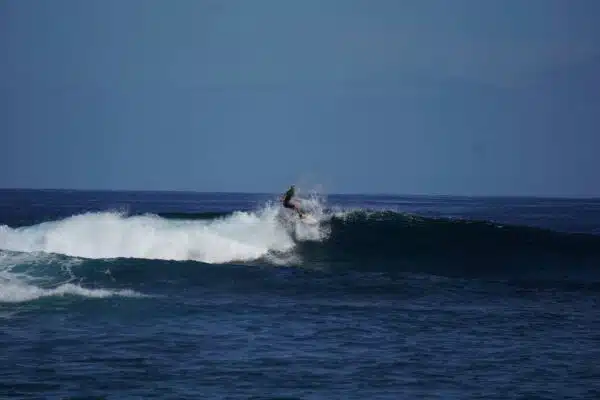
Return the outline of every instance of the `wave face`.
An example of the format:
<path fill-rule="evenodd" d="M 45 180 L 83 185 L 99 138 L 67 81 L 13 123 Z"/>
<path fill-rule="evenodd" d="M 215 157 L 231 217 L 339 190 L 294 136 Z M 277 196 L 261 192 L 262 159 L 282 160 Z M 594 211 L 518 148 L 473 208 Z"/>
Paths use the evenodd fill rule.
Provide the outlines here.
<path fill-rule="evenodd" d="M 551 270 L 553 274 L 572 275 L 585 271 L 597 273 L 600 262 L 600 236 L 589 234 L 558 232 L 540 228 L 496 224 L 490 222 L 440 218 L 425 218 L 393 212 L 371 212 L 357 211 L 332 217 L 328 222 L 331 234 L 322 244 L 306 243 L 300 245 L 300 251 L 306 259 L 326 265 L 350 263 L 360 268 L 440 273 L 444 275 L 529 274 L 545 273 Z"/>

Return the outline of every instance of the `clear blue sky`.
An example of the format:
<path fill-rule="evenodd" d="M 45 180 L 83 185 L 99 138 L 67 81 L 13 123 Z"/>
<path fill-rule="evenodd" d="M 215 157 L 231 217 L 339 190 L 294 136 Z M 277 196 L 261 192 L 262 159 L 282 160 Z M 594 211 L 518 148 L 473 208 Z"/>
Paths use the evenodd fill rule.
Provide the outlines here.
<path fill-rule="evenodd" d="M 600 0 L 534 0 L 470 1 L 235 0 L 143 0 L 38 1 L 0 0 L 0 130 L 3 139 L 0 166 L 0 187 L 280 192 L 293 182 L 304 186 L 320 184 L 327 193 L 359 193 L 600 196 Z"/>

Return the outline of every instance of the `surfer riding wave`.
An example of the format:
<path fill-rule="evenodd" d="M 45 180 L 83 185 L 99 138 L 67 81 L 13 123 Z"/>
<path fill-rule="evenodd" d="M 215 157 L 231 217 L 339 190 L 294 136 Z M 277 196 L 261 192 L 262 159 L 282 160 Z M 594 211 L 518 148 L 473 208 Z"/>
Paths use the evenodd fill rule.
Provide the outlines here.
<path fill-rule="evenodd" d="M 293 198 L 295 194 L 295 185 L 291 185 L 289 189 L 287 191 L 282 197 L 282 199 L 283 207 L 295 210 L 301 218 L 304 214 L 303 212 L 300 208 L 296 203 L 292 201 Z"/>

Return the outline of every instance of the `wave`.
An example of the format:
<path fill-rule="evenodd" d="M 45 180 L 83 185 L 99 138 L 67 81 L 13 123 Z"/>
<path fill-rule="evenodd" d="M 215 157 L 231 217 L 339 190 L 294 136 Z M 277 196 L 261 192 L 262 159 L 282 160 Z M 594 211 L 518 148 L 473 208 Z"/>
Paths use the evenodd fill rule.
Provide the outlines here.
<path fill-rule="evenodd" d="M 483 258 L 490 262 L 509 259 L 525 259 L 531 256 L 562 257 L 581 259 L 600 257 L 600 235 L 559 232 L 540 228 L 497 224 L 485 221 L 421 217 L 389 211 L 315 211 L 319 225 L 309 225 L 285 215 L 278 206 L 268 205 L 257 211 L 222 213 L 181 213 L 134 215 L 115 212 L 101 212 L 80 214 L 60 220 L 16 228 L 0 225 L 0 249 L 26 253 L 40 252 L 95 259 L 126 258 L 199 261 L 213 264 L 254 261 L 285 254 L 295 254 L 307 262 L 375 261 L 422 258 L 445 259 L 456 258 L 465 261 Z"/>
<path fill-rule="evenodd" d="M 520 276 L 572 277 L 580 274 L 585 279 L 600 266 L 600 235 L 566 233 L 530 227 L 502 225 L 484 221 L 427 218 L 389 211 L 343 210 L 325 210 L 317 200 L 308 204 L 320 224 L 308 226 L 291 217 L 277 205 L 269 204 L 255 211 L 239 211 L 228 213 L 183 213 L 131 215 L 117 212 L 98 212 L 81 214 L 58 220 L 14 228 L 0 225 L 0 249 L 10 256 L 10 263 L 0 257 L 0 284 L 4 293 L 13 293 L 12 298 L 33 298 L 67 293 L 91 296 L 95 293 L 71 286 L 68 262 L 77 263 L 79 259 L 145 259 L 175 261 L 193 261 L 211 264 L 266 264 L 303 266 L 309 268 L 338 268 L 372 271 L 430 273 L 447 276 L 485 276 L 496 274 L 503 277 L 516 274 Z M 56 281 L 48 288 L 34 279 L 50 275 L 42 269 L 50 262 L 40 255 L 62 257 L 49 263 L 64 269 L 61 281 Z M 95 292 L 100 295 L 135 295 L 127 292 Z M 43 260 L 34 268 L 21 271 L 24 265 L 34 265 L 37 259 Z M 30 287 L 23 288 L 23 282 Z"/>

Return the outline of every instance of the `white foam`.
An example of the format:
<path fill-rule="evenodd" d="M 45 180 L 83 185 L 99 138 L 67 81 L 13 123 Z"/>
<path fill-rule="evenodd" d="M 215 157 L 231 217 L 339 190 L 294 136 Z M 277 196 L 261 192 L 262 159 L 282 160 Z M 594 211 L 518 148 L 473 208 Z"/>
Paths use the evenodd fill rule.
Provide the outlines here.
<path fill-rule="evenodd" d="M 291 222 L 293 229 L 281 223 L 279 206 L 267 206 L 257 212 L 237 212 L 227 217 L 214 220 L 170 220 L 153 215 L 129 216 L 115 212 L 86 213 L 61 220 L 13 229 L 6 226 L 0 226 L 0 249 L 28 253 L 56 253 L 71 256 L 95 259 L 130 258 L 176 260 L 194 260 L 209 263 L 222 263 L 240 261 L 250 261 L 280 253 L 288 253 L 294 250 L 295 240 L 322 240 L 328 232 L 318 225 L 303 224 L 295 219 Z M 326 218 L 316 199 L 309 199 L 305 203 L 314 217 L 318 219 Z"/>
<path fill-rule="evenodd" d="M 6 302 L 13 303 L 30 301 L 45 297 L 72 295 L 93 298 L 102 298 L 114 296 L 133 297 L 142 297 L 143 295 L 131 290 L 90 289 L 84 288 L 78 285 L 67 283 L 51 289 L 46 289 L 20 282 L 4 283 L 0 283 L 0 302 Z"/>
<path fill-rule="evenodd" d="M 310 240 L 322 240 L 329 234 L 323 224 L 306 224 L 278 205 L 267 204 L 260 210 L 253 212 L 236 212 L 226 217 L 210 220 L 170 220 L 153 215 L 131 216 L 117 212 L 104 212 L 80 214 L 64 219 L 26 227 L 14 228 L 0 225 L 0 303 L 19 303 L 43 298 L 69 295 L 91 298 L 99 298 L 115 296 L 139 297 L 144 295 L 131 290 L 117 290 L 105 288 L 90 289 L 80 286 L 72 268 L 86 259 L 135 258 L 173 260 L 194 260 L 209 263 L 222 263 L 240 261 L 250 261 L 262 258 L 276 265 L 300 263 L 299 255 L 294 252 L 297 241 Z M 323 222 L 328 218 L 321 207 L 321 199 L 314 196 L 301 202 L 316 220 Z"/>
<path fill-rule="evenodd" d="M 100 298 L 113 296 L 140 297 L 144 295 L 130 290 L 88 289 L 69 281 L 76 279 L 70 269 L 82 260 L 73 259 L 60 259 L 54 255 L 41 253 L 18 253 L 0 252 L 0 303 L 13 303 L 24 302 L 46 297 L 72 295 L 91 298 Z M 59 268 L 68 275 L 63 282 L 57 282 L 56 274 L 43 274 L 44 270 L 38 267 L 45 266 L 51 268 Z M 3 316 L 8 318 L 11 314 Z M 46 288 L 42 286 L 52 286 Z"/>

